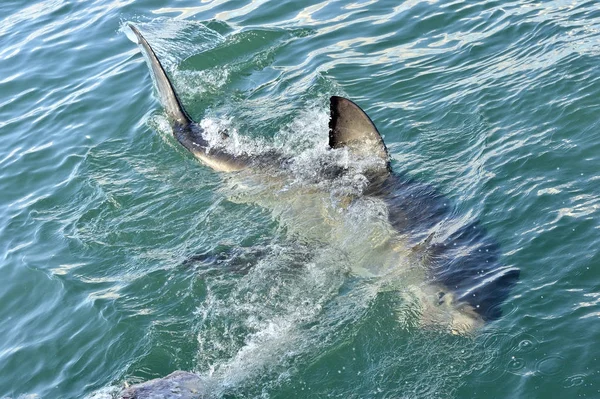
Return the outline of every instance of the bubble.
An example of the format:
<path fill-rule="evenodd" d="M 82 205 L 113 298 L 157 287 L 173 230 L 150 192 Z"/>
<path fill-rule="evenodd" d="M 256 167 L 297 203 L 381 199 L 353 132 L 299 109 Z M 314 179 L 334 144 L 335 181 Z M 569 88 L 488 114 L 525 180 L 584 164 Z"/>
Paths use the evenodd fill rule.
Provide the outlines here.
<path fill-rule="evenodd" d="M 534 345 L 532 341 L 525 339 L 518 344 L 518 350 L 521 352 L 526 353 L 531 351 L 534 347 Z"/>
<path fill-rule="evenodd" d="M 524 369 L 526 364 L 525 365 L 525 361 L 521 358 L 512 357 L 509 362 L 507 367 L 509 372 L 513 373 L 518 374 L 519 371 Z"/>
<path fill-rule="evenodd" d="M 511 351 L 519 353 L 529 353 L 535 350 L 538 346 L 538 340 L 531 334 L 524 333 L 520 334 L 513 338 L 511 346 Z"/>
<path fill-rule="evenodd" d="M 568 377 L 564 381 L 563 386 L 566 388 L 570 388 L 583 385 L 585 381 L 585 376 L 580 374 L 579 374 Z"/>

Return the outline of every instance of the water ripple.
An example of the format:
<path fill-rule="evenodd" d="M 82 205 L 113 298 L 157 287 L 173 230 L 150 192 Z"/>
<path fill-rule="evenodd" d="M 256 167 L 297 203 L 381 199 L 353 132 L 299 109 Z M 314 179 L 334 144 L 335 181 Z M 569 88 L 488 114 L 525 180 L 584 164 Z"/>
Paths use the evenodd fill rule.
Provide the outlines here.
<path fill-rule="evenodd" d="M 597 396 L 596 376 L 600 280 L 598 272 L 598 127 L 600 13 L 595 1 L 403 1 L 372 0 L 347 2 L 188 1 L 149 5 L 128 1 L 99 0 L 88 4 L 38 0 L 27 4 L 3 3 L 0 30 L 0 131 L 4 144 L 0 149 L 0 244 L 4 282 L 0 290 L 0 359 L 6 372 L 0 377 L 0 391 L 9 397 L 77 397 L 94 392 L 105 398 L 124 380 L 137 381 L 163 376 L 176 369 L 195 370 L 209 377 L 221 396 L 276 397 L 335 395 L 345 397 L 548 397 Z M 347 262 L 342 253 L 289 243 L 289 232 L 264 208 L 227 201 L 220 177 L 201 167 L 175 143 L 150 87 L 147 69 L 121 25 L 136 20 L 152 42 L 193 115 L 226 125 L 256 151 L 270 144 L 297 154 L 326 144 L 327 97 L 346 94 L 366 109 L 386 138 L 395 169 L 438 187 L 466 220 L 479 219 L 502 246 L 502 264 L 521 268 L 521 280 L 503 308 L 505 316 L 472 338 L 442 336 L 433 331 L 402 330 L 390 312 L 398 299 L 352 279 L 336 266 Z M 296 165 L 310 169 L 311 157 Z"/>

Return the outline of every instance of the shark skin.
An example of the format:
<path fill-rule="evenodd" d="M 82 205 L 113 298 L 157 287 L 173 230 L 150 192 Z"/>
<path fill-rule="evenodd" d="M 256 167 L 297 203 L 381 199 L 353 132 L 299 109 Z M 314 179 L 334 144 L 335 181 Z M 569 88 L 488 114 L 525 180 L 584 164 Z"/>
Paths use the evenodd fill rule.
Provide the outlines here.
<path fill-rule="evenodd" d="M 153 379 L 127 388 L 121 392 L 120 397 L 123 399 L 169 399 L 173 398 L 186 399 L 199 399 L 205 397 L 203 392 L 204 386 L 200 377 L 193 373 L 182 371 L 176 371 L 163 378 Z"/>
<path fill-rule="evenodd" d="M 235 155 L 220 147 L 211 147 L 202 128 L 186 112 L 172 84 L 150 45 L 135 25 L 129 24 L 148 63 L 159 97 L 169 119 L 175 139 L 202 163 L 218 172 L 230 172 L 232 187 L 249 186 L 248 192 L 232 192 L 230 199 L 235 202 L 251 202 L 271 210 L 290 232 L 335 247 L 357 261 L 347 266 L 355 276 L 381 279 L 380 288 L 397 291 L 403 300 L 403 307 L 410 308 L 409 314 L 419 316 L 406 321 L 407 326 L 440 329 L 456 335 L 469 335 L 502 316 L 501 307 L 519 278 L 519 269 L 499 264 L 499 245 L 478 221 L 459 223 L 448 200 L 431 186 L 392 170 L 387 148 L 373 121 L 357 104 L 346 98 L 335 96 L 330 97 L 329 147 L 331 151 L 347 151 L 350 160 L 361 164 L 360 172 L 366 182 L 362 192 L 337 195 L 310 184 L 290 189 L 285 182 L 287 158 L 283 155 L 271 152 L 262 156 Z M 163 378 L 132 386 L 123 391 L 122 398 L 204 398 L 207 393 L 199 375 L 178 371 Z M 334 166 L 322 172 L 323 179 L 334 179 L 350 174 L 348 166 Z M 353 212 L 360 214 L 360 224 L 348 223 L 347 216 Z M 308 214 L 317 216 L 297 217 Z"/>

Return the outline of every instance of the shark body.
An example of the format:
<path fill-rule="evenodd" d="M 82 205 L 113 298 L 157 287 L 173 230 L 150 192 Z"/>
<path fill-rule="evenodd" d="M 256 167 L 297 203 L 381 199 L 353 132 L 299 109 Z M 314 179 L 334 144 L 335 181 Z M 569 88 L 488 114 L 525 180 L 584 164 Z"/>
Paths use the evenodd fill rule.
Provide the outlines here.
<path fill-rule="evenodd" d="M 351 100 L 335 95 L 330 100 L 329 148 L 347 151 L 351 160 L 369 160 L 360 172 L 365 182 L 360 193 L 341 194 L 333 204 L 329 200 L 331 194 L 309 185 L 295 190 L 281 190 L 286 161 L 285 156 L 271 152 L 257 156 L 233 154 L 225 148 L 211 146 L 202 127 L 189 116 L 154 51 L 138 29 L 129 24 L 148 62 L 159 97 L 169 119 L 175 139 L 204 164 L 216 171 L 236 175 L 236 183 L 248 181 L 262 188 L 250 195 L 233 193 L 233 200 L 250 201 L 271 209 L 285 223 L 286 215 L 292 215 L 295 225 L 303 211 L 318 216 L 305 217 L 306 224 L 297 227 L 299 234 L 327 237 L 327 242 L 349 253 L 360 247 L 360 259 L 348 267 L 355 275 L 385 280 L 382 285 L 399 291 L 404 303 L 419 315 L 413 324 L 444 329 L 456 334 L 468 334 L 501 316 L 501 306 L 519 277 L 519 269 L 500 265 L 498 261 L 499 247 L 477 220 L 468 224 L 452 223 L 452 209 L 445 198 L 429 185 L 392 171 L 386 146 L 374 123 L 364 111 Z M 201 384 L 193 375 L 178 373 L 129 388 L 123 397 L 144 398 L 163 389 L 172 389 L 172 384 L 192 384 L 190 398 Z M 343 218 L 354 209 L 360 209 L 362 224 L 348 224 Z M 347 173 L 347 168 L 337 166 L 322 174 L 328 178 L 336 178 Z"/>

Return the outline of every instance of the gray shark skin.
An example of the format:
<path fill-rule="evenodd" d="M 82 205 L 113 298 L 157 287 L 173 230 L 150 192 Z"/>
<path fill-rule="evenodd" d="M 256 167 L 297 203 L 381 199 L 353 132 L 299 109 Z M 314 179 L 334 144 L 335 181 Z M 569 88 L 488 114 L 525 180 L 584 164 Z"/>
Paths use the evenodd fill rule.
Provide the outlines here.
<path fill-rule="evenodd" d="M 151 380 L 125 389 L 121 394 L 121 399 L 165 399 L 169 398 L 190 399 L 199 399 L 204 397 L 203 391 L 203 385 L 200 377 L 196 374 L 183 371 L 176 371 L 165 377 Z"/>
<path fill-rule="evenodd" d="M 407 304 L 419 307 L 421 316 L 418 325 L 424 327 L 441 327 L 454 334 L 468 334 L 502 315 L 500 306 L 508 297 L 511 289 L 519 279 L 520 269 L 499 265 L 499 246 L 477 221 L 466 225 L 452 222 L 456 217 L 447 200 L 429 185 L 414 180 L 402 173 L 392 173 L 389 154 L 381 136 L 372 120 L 358 105 L 346 98 L 334 96 L 330 99 L 329 145 L 332 150 L 345 149 L 353 159 L 374 159 L 363 173 L 369 182 L 360 197 L 371 198 L 384 204 L 387 211 L 387 223 L 392 231 L 390 238 L 372 251 L 386 250 L 386 272 L 375 273 L 376 277 L 405 278 L 406 274 L 387 273 L 401 259 L 402 265 L 417 264 L 419 283 L 401 293 Z M 149 44 L 136 27 L 129 24 L 146 58 L 162 104 L 170 121 L 174 137 L 199 160 L 216 171 L 223 172 L 250 171 L 271 168 L 285 169 L 286 159 L 275 154 L 254 158 L 230 154 L 223 148 L 210 148 L 202 129 L 185 111 L 166 73 Z M 122 393 L 122 398 L 203 398 L 201 377 L 191 373 L 176 372 L 166 377 L 131 386 Z M 285 197 L 276 196 L 256 203 L 270 208 Z M 342 167 L 324 174 L 335 177 L 345 173 Z M 289 195 L 313 195 L 300 191 Z M 349 196 L 348 203 L 360 198 Z M 332 237 L 340 237 L 336 230 Z"/>

